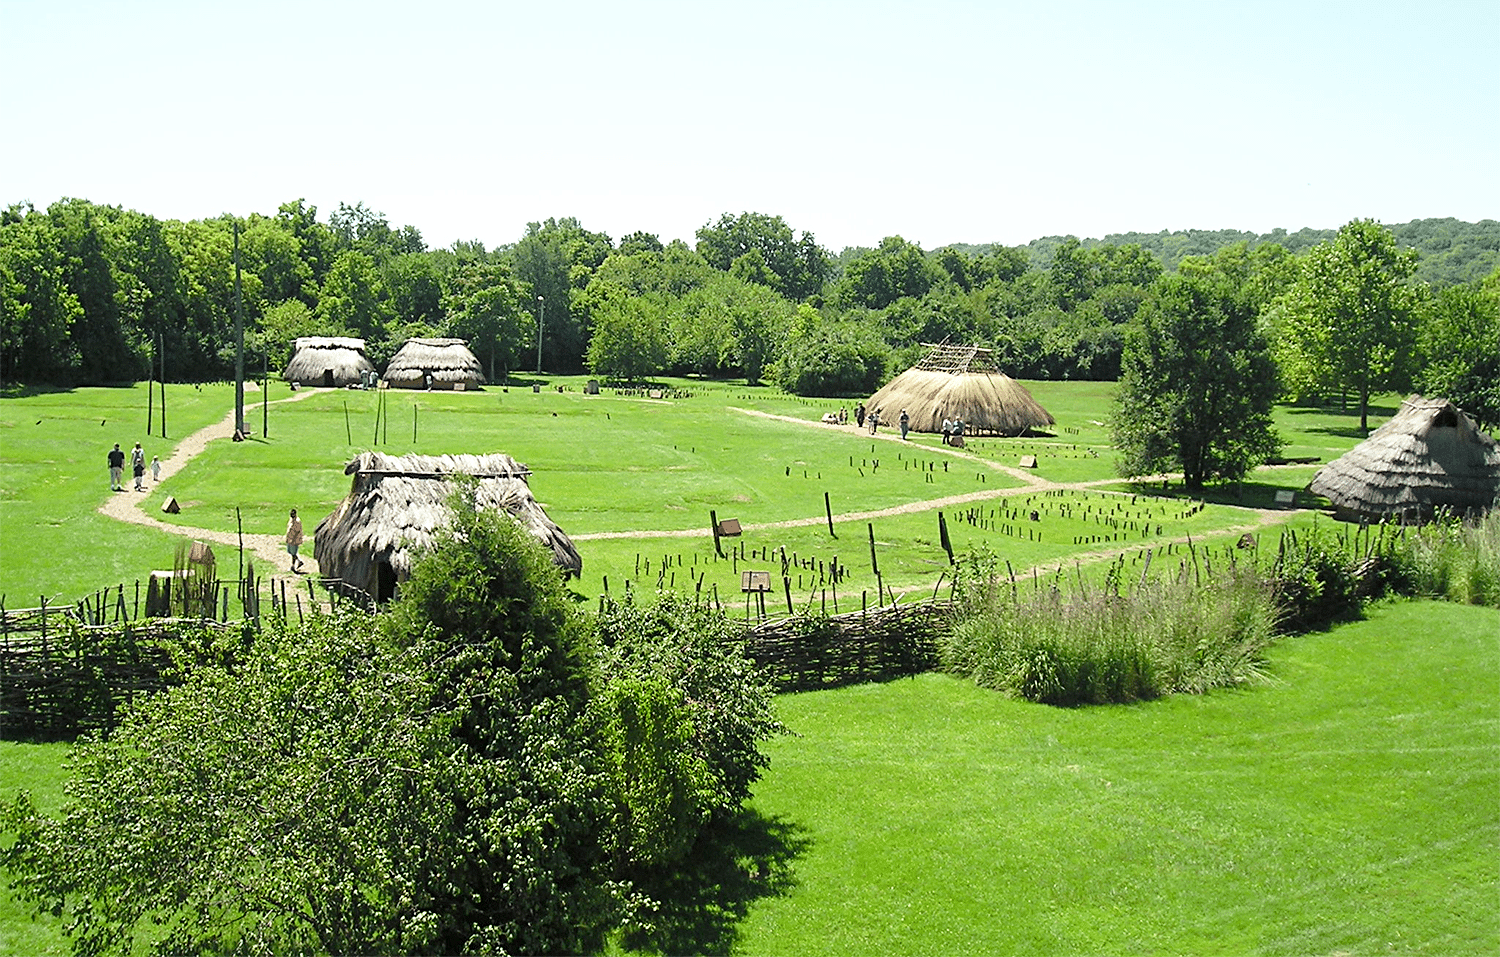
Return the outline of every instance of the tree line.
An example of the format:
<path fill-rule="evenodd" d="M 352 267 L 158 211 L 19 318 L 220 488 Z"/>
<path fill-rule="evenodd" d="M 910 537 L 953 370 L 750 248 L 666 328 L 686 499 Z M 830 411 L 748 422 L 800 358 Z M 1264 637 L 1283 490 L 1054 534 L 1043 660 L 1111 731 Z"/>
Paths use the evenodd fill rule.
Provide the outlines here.
<path fill-rule="evenodd" d="M 1328 278 L 1328 258 L 1351 229 L 1257 235 L 1230 230 L 1124 234 L 1101 241 L 1052 236 L 1017 247 L 952 245 L 929 251 L 897 235 L 834 255 L 778 216 L 752 212 L 723 215 L 699 228 L 693 245 L 637 231 L 615 240 L 569 217 L 529 223 L 517 241 L 492 250 L 475 241 L 430 250 L 414 226 L 397 227 L 365 204 L 341 205 L 324 219 L 302 200 L 284 203 L 274 214 L 178 221 L 69 198 L 42 210 L 16 204 L 0 213 L 0 381 L 66 384 L 136 381 L 161 368 L 173 380 L 228 378 L 234 368 L 237 271 L 249 369 L 283 369 L 298 335 L 361 336 L 378 367 L 410 336 L 466 338 L 494 382 L 521 371 L 588 372 L 621 382 L 682 373 L 770 382 L 805 395 L 866 395 L 943 338 L 992 347 L 1003 371 L 1020 378 L 1113 380 L 1120 377 L 1127 339 L 1143 306 L 1169 293 L 1164 282 L 1232 249 L 1247 265 L 1256 322 L 1273 353 L 1271 391 L 1286 398 L 1366 397 L 1371 390 L 1418 388 L 1450 396 L 1487 422 L 1500 421 L 1495 370 L 1500 223 L 1430 219 L 1392 227 L 1360 224 L 1364 246 L 1340 252 L 1346 273 L 1372 269 L 1385 276 L 1390 295 L 1358 308 L 1382 310 L 1379 322 L 1352 338 L 1334 331 L 1350 317 L 1318 309 L 1342 279 Z"/>

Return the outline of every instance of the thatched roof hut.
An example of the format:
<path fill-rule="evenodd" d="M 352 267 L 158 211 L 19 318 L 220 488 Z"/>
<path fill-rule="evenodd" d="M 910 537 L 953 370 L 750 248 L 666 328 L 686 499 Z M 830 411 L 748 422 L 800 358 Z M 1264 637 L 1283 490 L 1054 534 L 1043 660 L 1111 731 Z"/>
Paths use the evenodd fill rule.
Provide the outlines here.
<path fill-rule="evenodd" d="M 865 406 L 872 411 L 879 410 L 882 422 L 894 425 L 903 409 L 907 412 L 912 431 L 940 433 L 944 419 L 961 419 L 970 433 L 1016 435 L 1054 425 L 1054 417 L 1038 404 L 1022 384 L 995 369 L 991 351 L 974 346 L 955 346 L 945 343 L 930 346 L 932 350 L 920 363 L 889 382 L 870 398 Z"/>
<path fill-rule="evenodd" d="M 1473 420 L 1449 401 L 1413 395 L 1404 400 L 1398 413 L 1352 450 L 1320 469 L 1310 484 L 1311 491 L 1326 496 L 1338 509 L 1363 516 L 1399 516 L 1405 518 L 1426 518 L 1439 508 L 1459 512 L 1484 511 L 1494 507 L 1500 492 L 1500 449 L 1493 438 L 1478 430 Z"/>
<path fill-rule="evenodd" d="M 374 372 L 374 366 L 365 353 L 365 339 L 349 337 L 300 337 L 295 340 L 293 355 L 284 373 L 284 378 L 289 382 L 310 386 L 341 387 L 362 382 L 363 375 Z"/>
<path fill-rule="evenodd" d="M 484 382 L 480 362 L 467 347 L 467 340 L 453 338 L 414 338 L 408 340 L 388 363 L 384 377 L 393 388 L 473 389 Z"/>
<path fill-rule="evenodd" d="M 527 482 L 530 471 L 506 454 L 425 456 L 421 455 L 393 456 L 375 452 L 362 452 L 346 466 L 345 473 L 353 475 L 351 493 L 316 527 L 314 556 L 322 573 L 383 601 L 393 597 L 397 585 L 409 578 L 414 550 L 429 545 L 436 530 L 448 522 L 447 497 L 454 490 L 447 477 L 465 473 L 478 479 L 478 506 L 508 512 L 550 548 L 564 575 L 579 575 L 583 561 L 565 533 L 548 517 L 533 496 Z"/>

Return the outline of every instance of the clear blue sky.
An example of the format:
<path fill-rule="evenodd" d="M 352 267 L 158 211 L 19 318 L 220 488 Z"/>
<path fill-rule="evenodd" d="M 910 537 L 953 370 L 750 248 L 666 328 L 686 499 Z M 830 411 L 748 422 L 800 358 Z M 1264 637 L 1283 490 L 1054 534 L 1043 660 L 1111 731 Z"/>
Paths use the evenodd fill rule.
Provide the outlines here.
<path fill-rule="evenodd" d="M 827 2 L 449 2 L 97 2 L 0 0 L 0 83 L 5 91 L 0 160 L 0 204 L 76 196 L 172 219 L 273 212 L 280 203 L 304 197 L 324 218 L 340 203 L 361 201 L 439 247 L 464 238 L 494 246 L 518 239 L 528 221 L 569 215 L 616 238 L 637 229 L 683 240 L 727 210 L 778 214 L 834 251 L 897 233 L 930 249 L 951 242 L 1023 243 L 1038 236 L 1190 228 L 1332 228 L 1359 216 L 1393 224 L 1423 217 L 1500 218 L 1500 0 L 1368 2 L 961 2 L 954 0 Z"/>

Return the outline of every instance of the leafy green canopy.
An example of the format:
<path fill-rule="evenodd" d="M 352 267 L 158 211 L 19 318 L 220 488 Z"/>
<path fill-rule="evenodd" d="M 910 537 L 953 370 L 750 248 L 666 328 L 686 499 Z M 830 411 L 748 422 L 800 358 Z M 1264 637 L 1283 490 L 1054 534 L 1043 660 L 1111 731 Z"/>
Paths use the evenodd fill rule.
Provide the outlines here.
<path fill-rule="evenodd" d="M 1300 395 L 1323 394 L 1350 388 L 1360 398 L 1361 430 L 1368 429 L 1368 405 L 1371 392 L 1405 388 L 1410 380 L 1419 296 L 1412 282 L 1418 259 L 1414 250 L 1400 249 L 1390 231 L 1371 220 L 1357 220 L 1345 225 L 1334 239 L 1309 251 L 1299 276 L 1279 305 L 1279 361 L 1288 385 Z"/>
<path fill-rule="evenodd" d="M 1271 422 L 1271 410 L 1276 391 L 1276 377 L 1267 342 L 1257 328 L 1252 265 L 1240 246 L 1211 260 L 1185 263 L 1183 273 L 1160 279 L 1128 330 L 1122 362 L 1123 369 L 1113 423 L 1122 474 L 1134 476 L 1181 470 L 1186 487 L 1200 490 L 1210 479 L 1236 480 L 1278 450 L 1280 442 Z"/>

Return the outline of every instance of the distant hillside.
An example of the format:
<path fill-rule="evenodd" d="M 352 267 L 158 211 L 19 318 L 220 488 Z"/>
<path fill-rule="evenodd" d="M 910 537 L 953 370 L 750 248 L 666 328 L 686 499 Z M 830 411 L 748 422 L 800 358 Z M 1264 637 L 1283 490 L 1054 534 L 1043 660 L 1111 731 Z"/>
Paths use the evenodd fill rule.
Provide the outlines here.
<path fill-rule="evenodd" d="M 1416 249 L 1420 256 L 1417 278 L 1438 287 L 1482 278 L 1500 267 L 1500 221 L 1487 219 L 1473 224 L 1451 218 L 1416 220 L 1408 223 L 1388 226 L 1400 245 Z M 1152 233 L 1131 232 L 1081 240 L 1083 247 L 1136 244 L 1156 255 L 1168 269 L 1175 269 L 1185 256 L 1212 254 L 1220 248 L 1244 241 L 1253 247 L 1263 243 L 1278 243 L 1296 254 L 1335 237 L 1337 229 L 1302 229 L 1292 233 L 1280 228 L 1264 234 L 1232 230 L 1189 230 Z M 1055 250 L 1067 237 L 1050 235 L 1028 243 L 1033 266 L 1042 270 L 1049 266 Z"/>

